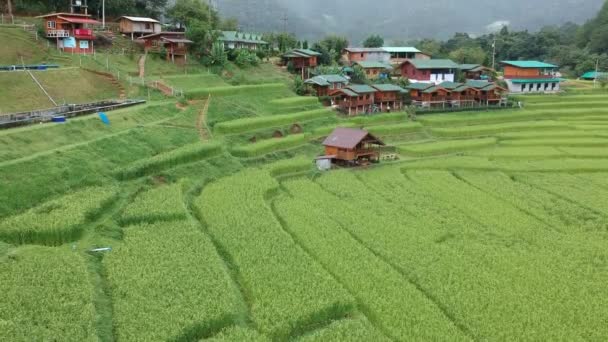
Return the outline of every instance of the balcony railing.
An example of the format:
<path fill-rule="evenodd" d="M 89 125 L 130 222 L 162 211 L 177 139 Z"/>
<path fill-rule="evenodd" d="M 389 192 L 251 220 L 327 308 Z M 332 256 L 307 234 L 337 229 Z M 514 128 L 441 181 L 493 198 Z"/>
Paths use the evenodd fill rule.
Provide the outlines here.
<path fill-rule="evenodd" d="M 93 30 L 91 29 L 74 29 L 74 36 L 78 37 L 91 38 L 93 37 Z"/>
<path fill-rule="evenodd" d="M 70 37 L 70 31 L 68 30 L 48 30 L 47 33 L 47 37 L 50 38 L 63 38 Z"/>
<path fill-rule="evenodd" d="M 558 76 L 551 74 L 542 74 L 540 75 L 525 75 L 527 76 L 519 75 L 504 75 L 504 78 L 507 79 L 550 79 L 555 78 Z"/>

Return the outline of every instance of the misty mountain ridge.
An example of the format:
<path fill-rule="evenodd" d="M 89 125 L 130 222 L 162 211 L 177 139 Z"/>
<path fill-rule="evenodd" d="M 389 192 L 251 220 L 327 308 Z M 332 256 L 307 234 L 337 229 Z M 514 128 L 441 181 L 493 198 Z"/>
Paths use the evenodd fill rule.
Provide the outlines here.
<path fill-rule="evenodd" d="M 286 0 L 214 0 L 222 16 L 238 18 L 242 29 L 260 32 L 273 31 L 286 29 L 304 39 L 315 40 L 331 33 L 347 36 L 354 45 L 373 33 L 382 34 L 389 44 L 392 40 L 404 40 L 424 38 L 448 38 L 456 32 L 464 32 L 474 35 L 487 33 L 506 25 L 513 29 L 521 29 L 536 30 L 547 25 L 557 25 L 569 22 L 583 23 L 595 15 L 605 0 L 511 0 L 507 2 L 489 2 L 485 0 L 437 0 L 433 1 L 393 0 L 372 1 L 362 0 L 310 0 L 306 1 Z"/>

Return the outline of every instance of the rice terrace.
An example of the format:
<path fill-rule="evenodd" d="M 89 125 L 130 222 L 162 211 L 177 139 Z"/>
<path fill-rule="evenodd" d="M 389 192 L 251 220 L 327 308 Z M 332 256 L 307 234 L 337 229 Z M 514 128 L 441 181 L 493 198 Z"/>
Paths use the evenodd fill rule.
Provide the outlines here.
<path fill-rule="evenodd" d="M 124 33 L 92 55 L 80 49 L 70 54 L 35 38 L 25 27 L 39 19 L 27 17 L 23 23 L 0 29 L 20 36 L 18 51 L 26 43 L 32 64 L 55 60 L 59 70 L 0 71 L 0 116 L 16 122 L 0 132 L 0 341 L 597 341 L 608 340 L 608 91 L 602 81 L 558 76 L 556 65 L 504 60 L 502 70 L 479 79 L 404 83 L 398 73 L 430 63 L 436 68 L 449 62 L 421 62 L 409 57 L 382 82 L 370 71 L 360 85 L 354 81 L 371 63 L 329 78 L 296 60 L 324 58 L 301 46 L 262 58 L 241 51 L 255 62 L 239 66 L 244 57 L 227 58 L 221 70 L 174 51 L 173 44 L 197 44 L 175 32 L 161 40 L 167 48 L 158 57 Z M 147 103 L 101 113 L 29 121 L 13 113 L 49 107 L 63 96 L 81 104 L 111 97 L 143 100 Z M 536 77 L 509 78 L 509 68 L 543 69 Z M 260 44 L 261 38 L 249 34 L 243 44 Z M 77 86 L 71 91 L 60 86 L 67 78 Z M 95 22 L 68 17 L 71 24 Z M 17 54 L 6 52 L 8 66 Z"/>

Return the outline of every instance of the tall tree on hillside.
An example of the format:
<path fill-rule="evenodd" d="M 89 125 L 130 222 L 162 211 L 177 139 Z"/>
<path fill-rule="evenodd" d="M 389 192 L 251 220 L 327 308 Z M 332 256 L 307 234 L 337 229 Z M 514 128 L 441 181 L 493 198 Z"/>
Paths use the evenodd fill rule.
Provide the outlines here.
<path fill-rule="evenodd" d="M 12 4 L 11 0 L 7 0 L 7 12 L 9 16 L 12 16 Z"/>
<path fill-rule="evenodd" d="M 382 47 L 384 44 L 384 39 L 379 35 L 372 35 L 366 39 L 363 44 L 364 47 L 369 48 L 375 48 Z"/>
<path fill-rule="evenodd" d="M 228 18 L 221 20 L 219 27 L 220 30 L 227 31 L 238 31 L 239 23 L 238 24 L 238 19 L 234 17 L 230 17 L 232 18 Z"/>
<path fill-rule="evenodd" d="M 194 22 L 200 22 L 207 23 L 210 28 L 214 28 L 218 25 L 219 18 L 218 14 L 205 3 L 199 0 L 177 0 L 174 6 L 169 9 L 166 14 L 174 23 L 181 27 L 187 27 Z"/>
<path fill-rule="evenodd" d="M 342 51 L 347 48 L 349 44 L 348 40 L 344 37 L 339 36 L 335 35 L 329 35 L 324 38 L 320 41 L 312 45 L 312 49 L 322 54 L 319 58 L 319 63 L 325 65 L 330 65 L 338 63 L 340 59 Z"/>
<path fill-rule="evenodd" d="M 461 64 L 483 64 L 486 60 L 486 53 L 479 45 L 474 47 L 461 47 L 449 53 L 449 57 L 454 61 Z"/>

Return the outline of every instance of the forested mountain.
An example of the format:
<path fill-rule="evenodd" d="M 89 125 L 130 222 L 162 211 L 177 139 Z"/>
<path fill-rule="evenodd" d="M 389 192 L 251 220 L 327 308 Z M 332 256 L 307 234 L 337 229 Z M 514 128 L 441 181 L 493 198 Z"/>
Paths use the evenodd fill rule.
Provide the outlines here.
<path fill-rule="evenodd" d="M 403 0 L 362 1 L 344 0 L 246 0 L 215 0 L 222 15 L 237 17 L 244 28 L 260 31 L 283 28 L 285 23 L 282 19 L 286 14 L 288 18 L 287 26 L 289 31 L 313 40 L 323 34 L 334 33 L 347 36 L 352 42 L 361 42 L 371 31 L 385 36 L 389 41 L 393 39 L 405 40 L 419 38 L 447 38 L 455 32 L 465 32 L 475 34 L 483 34 L 497 24 L 507 21 L 512 29 L 525 29 L 536 30 L 545 25 L 560 24 L 570 21 L 581 23 L 592 17 L 605 0 L 511 0 L 502 2 L 482 0 L 443 0 L 425 1 Z"/>

